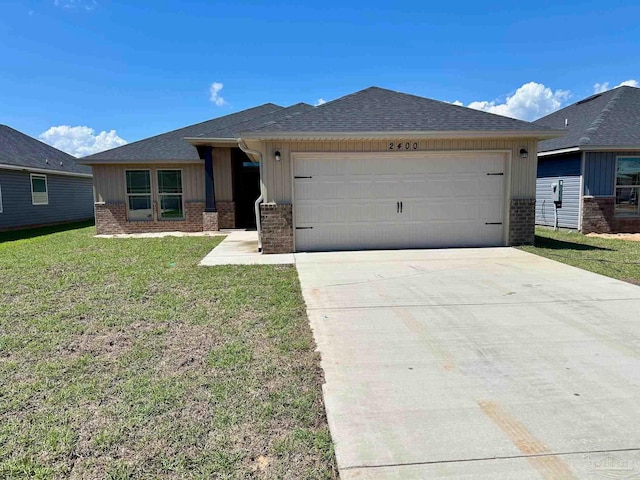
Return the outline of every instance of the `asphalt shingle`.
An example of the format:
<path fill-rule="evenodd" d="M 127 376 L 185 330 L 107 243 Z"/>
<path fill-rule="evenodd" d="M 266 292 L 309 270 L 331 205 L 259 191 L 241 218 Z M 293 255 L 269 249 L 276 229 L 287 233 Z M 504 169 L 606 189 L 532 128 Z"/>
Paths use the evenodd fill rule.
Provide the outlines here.
<path fill-rule="evenodd" d="M 173 160 L 199 160 L 197 149 L 185 141 L 184 137 L 195 137 L 202 136 L 211 137 L 215 133 L 222 135 L 223 133 L 228 134 L 233 131 L 233 126 L 254 121 L 284 109 L 280 106 L 270 103 L 263 105 L 168 132 L 119 147 L 85 157 L 82 160 L 114 160 L 118 161 L 135 160 L 148 160 L 152 161 Z"/>
<path fill-rule="evenodd" d="M 487 131 L 496 132 L 507 131 L 530 132 L 550 129 L 522 121 L 426 98 L 375 87 L 371 87 L 324 104 L 302 115 L 282 120 L 273 120 L 267 124 L 244 130 L 248 134 L 287 132 L 311 133 L 316 132 L 348 132 L 447 131 Z"/>
<path fill-rule="evenodd" d="M 565 119 L 567 134 L 562 137 L 539 142 L 539 152 L 576 147 L 598 146 L 637 147 L 640 143 L 640 88 L 622 86 L 587 98 L 573 104 L 535 121 L 535 125 L 560 129 L 565 129 Z"/>
<path fill-rule="evenodd" d="M 87 166 L 76 163 L 76 158 L 53 147 L 5 125 L 0 125 L 0 164 L 50 170 L 62 172 L 73 173 L 91 174 L 91 168 Z"/>

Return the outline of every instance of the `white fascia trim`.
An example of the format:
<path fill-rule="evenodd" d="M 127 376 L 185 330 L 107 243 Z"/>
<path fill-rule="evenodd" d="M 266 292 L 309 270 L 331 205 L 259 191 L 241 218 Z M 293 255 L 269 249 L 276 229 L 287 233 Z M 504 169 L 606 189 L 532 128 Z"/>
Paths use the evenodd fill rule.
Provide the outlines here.
<path fill-rule="evenodd" d="M 542 152 L 538 152 L 538 157 L 542 157 L 546 156 L 582 151 L 582 152 L 595 151 L 627 151 L 640 150 L 640 145 L 593 145 L 587 145 L 583 146 L 580 146 Z"/>
<path fill-rule="evenodd" d="M 242 134 L 242 139 L 253 140 L 328 140 L 369 139 L 377 140 L 388 139 L 429 139 L 433 138 L 443 139 L 505 138 L 533 138 L 541 140 L 556 138 L 566 135 L 567 132 L 532 131 L 429 131 L 392 131 L 388 132 L 279 132 L 271 133 L 247 132 Z"/>
<path fill-rule="evenodd" d="M 640 145 L 615 145 L 611 146 L 603 145 L 601 146 L 597 145 L 592 146 L 585 146 L 581 147 L 582 150 L 587 151 L 627 151 L 640 150 Z"/>
<path fill-rule="evenodd" d="M 56 175 L 78 177 L 91 178 L 94 176 L 91 174 L 87 174 L 70 172 L 51 170 L 49 169 L 33 168 L 25 166 L 18 166 L 12 165 L 0 164 L 0 169 L 9 170 L 37 173 Z"/>
<path fill-rule="evenodd" d="M 580 147 L 572 147 L 570 148 L 562 149 L 547 151 L 542 152 L 538 152 L 538 157 L 542 157 L 552 155 L 562 154 L 580 151 Z"/>
<path fill-rule="evenodd" d="M 79 160 L 77 163 L 85 165 L 121 165 L 123 164 L 140 165 L 174 164 L 200 164 L 204 161 L 201 159 L 160 160 L 108 160 L 110 159 L 100 160 L 87 159 L 85 160 Z"/>

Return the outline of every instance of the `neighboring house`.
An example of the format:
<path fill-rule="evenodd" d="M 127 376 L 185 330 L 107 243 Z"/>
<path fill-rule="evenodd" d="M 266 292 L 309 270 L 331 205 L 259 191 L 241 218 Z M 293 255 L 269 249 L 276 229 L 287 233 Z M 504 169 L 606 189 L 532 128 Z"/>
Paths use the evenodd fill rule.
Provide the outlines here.
<path fill-rule="evenodd" d="M 533 242 L 537 140 L 553 138 L 562 133 L 525 122 L 407 94 L 372 87 L 316 107 L 300 104 L 287 108 L 268 104 L 99 153 L 80 160 L 93 167 L 96 202 L 96 223 L 99 234 L 178 230 L 192 231 L 255 226 L 254 202 L 259 206 L 258 224 L 264 253 L 345 249 L 414 248 L 514 245 Z"/>
<path fill-rule="evenodd" d="M 93 219 L 94 212 L 91 168 L 77 164 L 76 158 L 9 127 L 0 124 L 0 231 Z"/>
<path fill-rule="evenodd" d="M 534 122 L 541 127 L 550 127 L 567 131 L 564 136 L 539 142 L 538 153 L 536 224 L 554 226 L 556 216 L 551 185 L 563 181 L 563 193 L 561 207 L 557 209 L 558 227 L 581 230 L 583 233 L 640 232 L 640 209 L 638 200 L 640 192 L 640 88 L 623 86 L 602 93 L 593 95 Z"/>

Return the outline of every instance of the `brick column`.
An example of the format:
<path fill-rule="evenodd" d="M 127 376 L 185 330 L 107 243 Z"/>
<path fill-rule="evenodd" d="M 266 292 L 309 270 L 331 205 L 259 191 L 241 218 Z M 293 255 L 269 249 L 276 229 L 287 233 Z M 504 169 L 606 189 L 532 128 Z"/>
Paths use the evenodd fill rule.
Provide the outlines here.
<path fill-rule="evenodd" d="M 236 228 L 235 202 L 223 201 L 217 201 L 216 206 L 218 214 L 218 225 L 220 229 L 229 229 Z"/>
<path fill-rule="evenodd" d="M 203 222 L 203 226 L 202 231 L 219 231 L 218 212 L 210 212 L 204 211 L 202 214 Z"/>
<path fill-rule="evenodd" d="M 293 235 L 292 204 L 286 204 L 264 203 L 260 207 L 262 230 L 263 253 L 267 254 L 288 253 L 293 253 Z"/>
<path fill-rule="evenodd" d="M 509 245 L 513 246 L 520 245 L 530 245 L 534 243 L 535 235 L 535 198 L 531 199 L 512 199 L 510 205 L 509 241 Z"/>

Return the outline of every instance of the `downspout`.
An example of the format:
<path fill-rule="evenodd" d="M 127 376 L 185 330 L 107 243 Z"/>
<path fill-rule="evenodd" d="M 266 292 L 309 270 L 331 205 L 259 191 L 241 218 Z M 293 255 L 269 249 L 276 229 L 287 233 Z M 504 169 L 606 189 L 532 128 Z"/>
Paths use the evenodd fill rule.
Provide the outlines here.
<path fill-rule="evenodd" d="M 256 218 L 256 225 L 258 236 L 258 251 L 262 253 L 262 233 L 260 211 L 260 205 L 264 199 L 262 185 L 260 191 L 260 196 L 256 200 L 254 205 Z M 261 152 L 256 150 L 249 149 L 246 145 L 242 139 L 238 139 L 238 145 L 241 150 L 245 153 L 249 155 L 253 155 L 258 157 L 260 178 L 261 184 L 263 180 L 263 157 Z"/>

